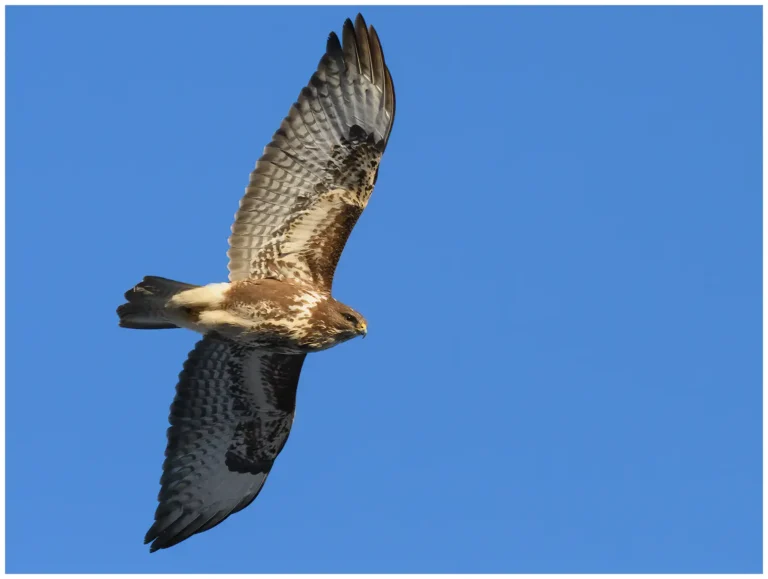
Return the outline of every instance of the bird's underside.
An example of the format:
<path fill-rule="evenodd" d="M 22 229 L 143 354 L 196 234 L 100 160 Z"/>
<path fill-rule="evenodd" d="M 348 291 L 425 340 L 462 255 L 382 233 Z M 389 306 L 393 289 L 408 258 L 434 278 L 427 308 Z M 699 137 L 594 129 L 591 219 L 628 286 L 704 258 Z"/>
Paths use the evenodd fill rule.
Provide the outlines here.
<path fill-rule="evenodd" d="M 341 40 L 332 32 L 318 67 L 257 163 L 233 223 L 229 252 L 229 282 L 199 286 L 149 276 L 126 293 L 127 302 L 118 308 L 121 327 L 140 329 L 188 328 L 203 335 L 183 365 L 170 413 L 167 447 L 155 521 L 145 537 L 151 551 L 166 548 L 213 527 L 252 502 L 262 488 L 276 458 L 286 442 L 293 420 L 298 379 L 306 354 L 331 347 L 368 331 L 364 317 L 330 296 L 334 272 L 348 236 L 366 206 L 377 178 L 380 161 L 389 139 L 395 112 L 394 88 L 376 32 L 359 14 L 355 22 L 345 21 Z"/>

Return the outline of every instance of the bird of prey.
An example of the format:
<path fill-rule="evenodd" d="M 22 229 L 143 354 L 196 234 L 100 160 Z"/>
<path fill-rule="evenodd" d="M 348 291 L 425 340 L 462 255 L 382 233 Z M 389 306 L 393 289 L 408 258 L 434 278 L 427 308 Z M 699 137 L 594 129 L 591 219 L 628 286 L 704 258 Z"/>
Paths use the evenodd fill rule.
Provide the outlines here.
<path fill-rule="evenodd" d="M 293 421 L 298 380 L 305 356 L 367 333 L 366 319 L 356 311 L 332 298 L 331 291 L 335 269 L 350 232 L 368 203 L 395 117 L 394 88 L 377 33 L 359 14 L 354 22 L 346 20 L 340 40 L 332 31 L 319 65 L 258 160 L 236 214 L 229 243 L 229 282 L 197 286 L 150 275 L 125 294 L 126 302 L 117 309 L 120 327 L 139 329 L 187 328 L 203 335 L 189 355 L 179 379 L 170 412 L 166 454 L 154 522 L 144 538 L 151 551 L 166 548 L 213 527 L 250 504 L 260 492 L 276 458 L 285 445 Z"/>

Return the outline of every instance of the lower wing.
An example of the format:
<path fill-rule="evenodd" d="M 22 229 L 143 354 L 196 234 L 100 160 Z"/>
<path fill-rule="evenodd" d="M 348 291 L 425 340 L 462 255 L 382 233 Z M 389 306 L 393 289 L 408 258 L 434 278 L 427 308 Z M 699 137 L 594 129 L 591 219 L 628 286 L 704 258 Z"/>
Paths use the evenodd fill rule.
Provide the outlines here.
<path fill-rule="evenodd" d="M 256 350 L 215 335 L 208 335 L 199 341 L 187 359 L 179 379 L 176 396 L 171 408 L 166 455 L 154 523 L 146 534 L 145 543 L 152 543 L 150 551 L 171 547 L 197 533 L 211 529 L 232 514 L 248 506 L 259 493 L 277 456 L 285 444 L 293 421 L 297 383 L 305 355 L 277 354 Z"/>

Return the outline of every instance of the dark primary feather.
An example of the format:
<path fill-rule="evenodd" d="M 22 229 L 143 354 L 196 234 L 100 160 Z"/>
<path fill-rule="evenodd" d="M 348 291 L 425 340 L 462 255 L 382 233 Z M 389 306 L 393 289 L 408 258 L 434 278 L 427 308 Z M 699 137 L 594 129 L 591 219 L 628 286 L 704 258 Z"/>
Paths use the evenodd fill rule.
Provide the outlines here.
<path fill-rule="evenodd" d="M 299 279 L 329 291 L 336 264 L 349 234 L 371 193 L 381 157 L 387 145 L 395 114 L 394 89 L 376 31 L 358 15 L 354 25 L 349 19 L 344 24 L 341 43 L 336 33 L 331 33 L 318 67 L 257 163 L 234 223 L 228 252 L 231 281 L 253 278 Z M 344 196 L 334 195 L 333 190 L 340 187 L 350 193 Z"/>
<path fill-rule="evenodd" d="M 305 356 L 268 353 L 210 334 L 199 341 L 189 356 L 180 375 L 175 399 L 171 407 L 167 449 L 154 523 L 146 534 L 145 543 L 152 542 L 151 551 L 172 546 L 197 533 L 210 529 L 252 502 L 260 491 L 277 456 L 285 444 L 292 424 L 298 379 Z"/>

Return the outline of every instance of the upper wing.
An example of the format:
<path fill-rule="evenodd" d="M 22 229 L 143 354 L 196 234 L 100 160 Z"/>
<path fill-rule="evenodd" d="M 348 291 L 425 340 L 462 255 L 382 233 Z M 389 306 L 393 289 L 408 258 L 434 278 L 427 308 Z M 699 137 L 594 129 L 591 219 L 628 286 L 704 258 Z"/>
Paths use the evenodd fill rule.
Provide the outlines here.
<path fill-rule="evenodd" d="M 154 523 L 146 534 L 145 543 L 152 542 L 151 551 L 172 546 L 197 533 L 210 529 L 252 502 L 261 489 L 275 459 L 287 440 L 293 420 L 297 383 L 305 355 L 289 355 L 261 352 L 215 335 L 208 335 L 199 341 L 189 356 L 180 375 L 176 396 L 171 408 L 166 455 Z"/>
<path fill-rule="evenodd" d="M 326 51 L 308 85 L 302 91 L 256 165 L 232 227 L 229 254 L 230 281 L 252 278 L 294 278 L 330 292 L 334 271 L 349 234 L 366 205 L 374 186 L 380 161 L 391 131 L 395 112 L 394 89 L 374 27 L 367 28 L 362 16 L 358 15 L 354 25 L 347 19 L 343 29 L 343 47 L 335 33 L 330 33 Z"/>

